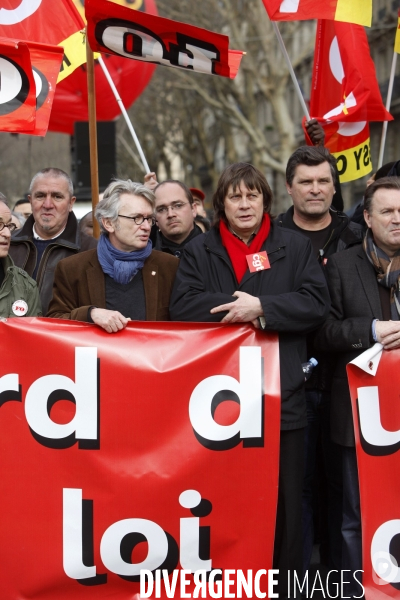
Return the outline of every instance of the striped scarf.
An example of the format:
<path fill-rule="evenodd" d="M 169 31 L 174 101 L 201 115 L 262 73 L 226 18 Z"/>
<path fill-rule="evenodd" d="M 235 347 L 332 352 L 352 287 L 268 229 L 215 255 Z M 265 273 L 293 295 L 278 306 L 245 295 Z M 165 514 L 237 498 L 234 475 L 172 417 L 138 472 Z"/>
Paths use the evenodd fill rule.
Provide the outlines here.
<path fill-rule="evenodd" d="M 372 234 L 369 228 L 363 242 L 363 247 L 368 259 L 373 266 L 377 274 L 377 278 L 378 284 L 390 289 L 390 298 L 391 320 L 400 320 L 400 251 L 399 249 L 391 259 L 382 249 L 375 245 Z"/>

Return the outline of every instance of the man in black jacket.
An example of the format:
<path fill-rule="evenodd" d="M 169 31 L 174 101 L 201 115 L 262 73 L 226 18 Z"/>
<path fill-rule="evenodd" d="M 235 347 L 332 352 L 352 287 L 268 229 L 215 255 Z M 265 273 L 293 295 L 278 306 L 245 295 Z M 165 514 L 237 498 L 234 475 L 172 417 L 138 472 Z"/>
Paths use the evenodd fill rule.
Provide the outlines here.
<path fill-rule="evenodd" d="M 307 424 L 302 364 L 306 361 L 306 335 L 325 320 L 330 302 L 324 276 L 313 256 L 310 242 L 301 235 L 278 227 L 270 218 L 272 194 L 264 175 L 251 165 L 242 162 L 227 167 L 221 175 L 213 201 L 216 223 L 209 232 L 197 237 L 186 245 L 178 270 L 171 299 L 170 312 L 172 320 L 232 323 L 237 322 L 260 324 L 266 330 L 279 332 L 281 394 L 281 420 L 280 465 L 278 505 L 274 558 L 274 566 L 280 570 L 279 584 L 280 598 L 287 598 L 287 570 L 296 571 L 300 579 L 302 568 L 301 496 L 303 479 L 304 428 Z M 271 268 L 250 272 L 246 256 L 266 251 Z"/>
<path fill-rule="evenodd" d="M 329 260 L 327 266 L 327 277 L 332 300 L 331 314 L 316 335 L 315 343 L 319 348 L 333 352 L 337 358 L 333 375 L 332 390 L 332 416 L 331 425 L 332 439 L 341 446 L 343 459 L 343 485 L 344 495 L 342 533 L 343 543 L 343 568 L 355 572 L 362 569 L 361 524 L 358 476 L 351 403 L 346 371 L 347 364 L 378 341 L 388 350 L 400 347 L 400 295 L 399 291 L 400 269 L 400 177 L 381 178 L 368 187 L 364 199 L 364 215 L 368 228 L 363 244 L 352 248 L 344 253 L 338 253 Z M 344 591 L 344 597 L 360 597 L 361 589 L 351 572 L 347 578 L 350 582 L 349 588 Z"/>
<path fill-rule="evenodd" d="M 341 571 L 341 538 L 340 531 L 342 516 L 342 486 L 340 449 L 330 441 L 329 415 L 330 411 L 329 395 L 332 370 L 332 361 L 329 356 L 315 352 L 312 333 L 307 340 L 308 357 L 316 357 L 319 363 L 306 385 L 307 415 L 305 470 L 303 501 L 304 571 L 308 569 L 310 563 L 314 540 L 314 508 L 315 477 L 319 444 L 322 444 L 322 458 L 319 462 L 323 470 L 323 477 L 319 479 L 318 489 L 320 493 L 319 516 L 321 545 L 320 549 L 321 561 L 334 570 Z M 276 220 L 279 225 L 301 233 L 311 241 L 314 255 L 322 267 L 326 264 L 332 254 L 361 243 L 364 229 L 359 225 L 351 222 L 345 214 L 332 209 L 332 202 L 335 192 L 335 182 L 337 178 L 336 160 L 324 146 L 315 147 L 304 146 L 297 149 L 289 159 L 286 172 L 286 186 L 294 204 L 286 213 L 280 214 Z M 323 495 L 327 486 L 328 503 Z"/>
<path fill-rule="evenodd" d="M 97 240 L 79 232 L 77 219 L 72 211 L 74 203 L 76 199 L 73 194 L 73 184 L 67 173 L 57 168 L 46 168 L 36 174 L 32 179 L 29 198 L 32 208 L 32 214 L 21 229 L 12 237 L 9 253 L 13 260 L 15 265 L 25 270 L 31 277 L 37 281 L 42 306 L 43 314 L 46 315 L 52 292 L 55 267 L 61 259 L 97 246 Z"/>

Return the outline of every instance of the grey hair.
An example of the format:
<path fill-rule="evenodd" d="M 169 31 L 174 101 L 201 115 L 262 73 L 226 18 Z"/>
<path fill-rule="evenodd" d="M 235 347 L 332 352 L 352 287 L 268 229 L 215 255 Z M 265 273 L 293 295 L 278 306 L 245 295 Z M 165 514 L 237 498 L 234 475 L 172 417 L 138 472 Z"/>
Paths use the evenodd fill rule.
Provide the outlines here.
<path fill-rule="evenodd" d="M 67 181 L 68 187 L 68 191 L 71 197 L 72 197 L 74 193 L 72 181 L 70 177 L 66 172 L 61 169 L 53 167 L 43 169 L 34 175 L 31 181 L 29 189 L 29 193 L 32 194 L 32 190 L 37 178 L 49 175 L 53 177 L 59 177 L 63 178 Z"/>
<path fill-rule="evenodd" d="M 117 221 L 120 203 L 120 198 L 122 194 L 128 194 L 143 197 L 149 204 L 153 212 L 155 207 L 155 197 L 153 192 L 141 183 L 132 182 L 129 178 L 128 180 L 117 179 L 110 183 L 104 192 L 102 200 L 97 205 L 95 211 L 95 216 L 99 224 L 100 229 L 102 233 L 107 233 L 107 232 L 102 223 L 102 219 L 109 219 L 113 223 Z"/>
<path fill-rule="evenodd" d="M 4 203 L 8 206 L 8 202 L 6 196 L 2 193 L 0 191 L 0 201 Z"/>

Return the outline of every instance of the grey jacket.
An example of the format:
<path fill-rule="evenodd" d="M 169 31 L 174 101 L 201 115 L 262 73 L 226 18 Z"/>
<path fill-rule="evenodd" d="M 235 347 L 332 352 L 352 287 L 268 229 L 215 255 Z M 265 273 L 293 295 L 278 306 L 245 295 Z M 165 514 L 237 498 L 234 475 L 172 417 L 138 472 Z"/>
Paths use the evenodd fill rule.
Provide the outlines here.
<path fill-rule="evenodd" d="M 10 256 L 7 256 L 1 259 L 5 276 L 2 284 L 0 288 L 0 317 L 5 318 L 9 317 L 24 316 L 31 317 L 42 316 L 39 294 L 36 282 L 23 270 L 15 266 Z"/>

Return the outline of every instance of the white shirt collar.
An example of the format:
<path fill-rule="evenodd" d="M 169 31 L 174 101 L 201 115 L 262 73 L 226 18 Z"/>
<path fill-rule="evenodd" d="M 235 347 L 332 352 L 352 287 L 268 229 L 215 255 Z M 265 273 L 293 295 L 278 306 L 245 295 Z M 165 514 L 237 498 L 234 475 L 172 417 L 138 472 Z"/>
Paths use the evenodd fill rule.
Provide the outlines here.
<path fill-rule="evenodd" d="M 46 240 L 38 235 L 35 229 L 35 224 L 33 224 L 33 229 L 32 227 L 33 235 L 34 239 L 44 241 L 48 241 L 51 239 L 55 239 L 59 237 L 64 231 L 66 227 L 65 227 L 56 235 Z"/>

